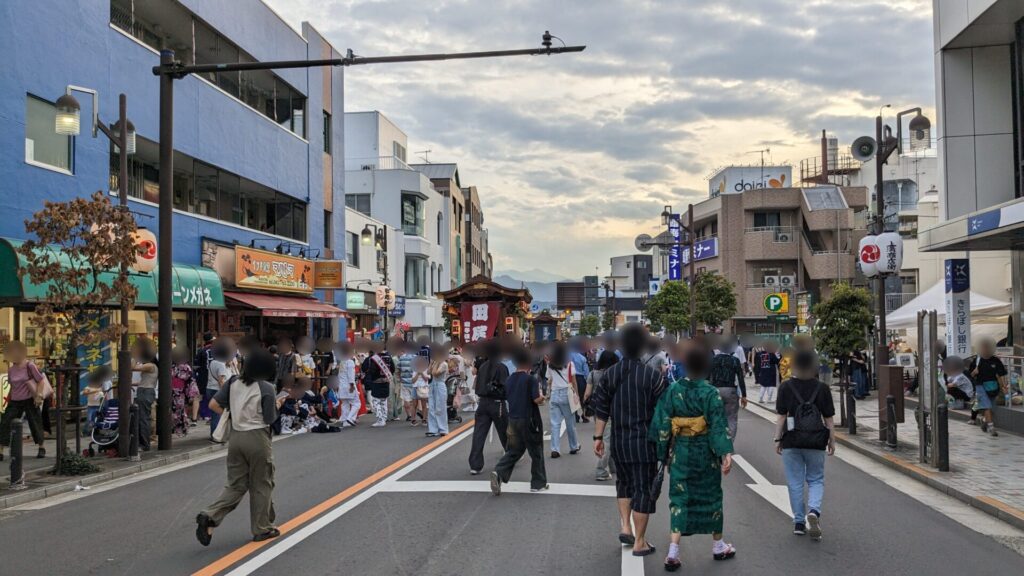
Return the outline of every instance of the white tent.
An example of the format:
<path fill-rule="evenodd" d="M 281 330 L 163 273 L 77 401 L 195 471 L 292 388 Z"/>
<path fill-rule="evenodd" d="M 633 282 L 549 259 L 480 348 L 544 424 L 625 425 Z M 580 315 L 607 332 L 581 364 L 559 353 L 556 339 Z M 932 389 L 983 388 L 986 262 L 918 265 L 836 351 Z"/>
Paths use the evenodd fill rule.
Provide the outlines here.
<path fill-rule="evenodd" d="M 924 310 L 936 310 L 940 324 L 945 325 L 945 289 L 944 282 L 939 282 L 903 306 L 886 316 L 887 329 L 917 328 L 917 312 Z M 972 324 L 978 322 L 992 323 L 1001 322 L 1005 325 L 1005 317 L 1010 313 L 1011 305 L 1007 302 L 999 301 L 971 291 L 970 296 L 970 307 L 972 319 Z"/>

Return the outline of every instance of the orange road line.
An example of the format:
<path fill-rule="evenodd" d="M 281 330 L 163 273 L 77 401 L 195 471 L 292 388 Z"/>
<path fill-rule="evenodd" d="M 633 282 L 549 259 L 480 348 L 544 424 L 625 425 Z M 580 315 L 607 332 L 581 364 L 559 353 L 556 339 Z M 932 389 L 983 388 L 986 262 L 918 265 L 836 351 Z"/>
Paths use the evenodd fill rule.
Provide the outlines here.
<path fill-rule="evenodd" d="M 1002 501 L 988 496 L 980 495 L 974 497 L 979 500 L 997 508 L 1002 511 L 1008 514 L 1024 520 L 1024 511 Z"/>
<path fill-rule="evenodd" d="M 300 527 L 326 511 L 337 506 L 401 468 L 427 453 L 448 442 L 452 441 L 475 423 L 473 418 L 444 437 L 429 443 L 322 502 L 303 512 L 278 527 L 281 533 L 281 537 L 260 542 L 249 542 L 192 574 L 192 576 L 214 576 L 251 555 L 263 547 L 274 543 L 290 532 Z"/>

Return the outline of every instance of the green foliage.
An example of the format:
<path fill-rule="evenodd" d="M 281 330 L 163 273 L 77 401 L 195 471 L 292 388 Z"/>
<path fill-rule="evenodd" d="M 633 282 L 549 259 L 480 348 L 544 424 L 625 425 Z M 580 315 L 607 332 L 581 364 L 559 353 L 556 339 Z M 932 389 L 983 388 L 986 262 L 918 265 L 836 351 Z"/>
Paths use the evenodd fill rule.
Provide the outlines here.
<path fill-rule="evenodd" d="M 689 323 L 689 286 L 682 281 L 670 281 L 663 283 L 660 291 L 648 300 L 645 311 L 646 317 L 650 323 L 652 330 L 659 330 L 664 329 L 668 332 L 677 334 L 687 330 Z"/>
<path fill-rule="evenodd" d="M 614 319 L 614 313 L 610 310 L 606 310 L 601 318 L 601 331 L 608 331 L 613 329 Z"/>
<path fill-rule="evenodd" d="M 833 359 L 850 352 L 863 349 L 867 346 L 865 335 L 867 329 L 871 328 L 875 320 L 873 311 L 871 294 L 867 289 L 854 287 L 846 283 L 833 284 L 831 297 L 813 306 L 815 321 L 813 333 L 818 350 Z"/>
<path fill-rule="evenodd" d="M 723 276 L 717 274 L 701 273 L 697 275 L 696 288 L 697 301 L 695 305 L 697 321 L 710 329 L 718 328 L 737 313 L 737 303 L 734 284 Z"/>
<path fill-rule="evenodd" d="M 69 450 L 65 450 L 61 459 L 61 465 L 54 468 L 60 472 L 51 472 L 51 474 L 57 473 L 64 476 L 77 476 L 95 473 L 100 471 L 99 467 L 89 461 L 81 455 Z"/>
<path fill-rule="evenodd" d="M 601 323 L 599 318 L 597 315 L 590 314 L 583 316 L 580 322 L 579 333 L 582 335 L 590 337 L 596 336 L 601 330 Z"/>

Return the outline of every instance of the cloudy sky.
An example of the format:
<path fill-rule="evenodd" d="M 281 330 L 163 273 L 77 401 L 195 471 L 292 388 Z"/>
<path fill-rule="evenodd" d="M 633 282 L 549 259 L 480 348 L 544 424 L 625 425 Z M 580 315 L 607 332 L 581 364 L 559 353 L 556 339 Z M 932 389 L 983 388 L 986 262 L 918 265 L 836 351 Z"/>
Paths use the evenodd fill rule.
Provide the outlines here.
<path fill-rule="evenodd" d="M 458 162 L 463 185 L 479 186 L 497 271 L 539 269 L 570 277 L 607 270 L 609 256 L 631 253 L 633 237 L 642 232 L 655 232 L 663 204 L 681 206 L 707 197 L 707 177 L 717 166 L 759 162 L 756 150 L 770 148 L 773 161 L 794 163 L 816 154 L 821 129 L 836 133 L 844 145 L 857 136 L 873 132 L 873 118 L 881 105 L 934 107 L 931 0 L 433 0 L 266 0 L 295 27 L 308 20 L 339 49 L 351 48 L 362 56 L 533 47 L 546 28 L 569 44 L 587 44 L 587 51 L 574 55 L 349 68 L 346 73 L 347 111 L 379 109 L 408 133 L 410 161 L 427 148 L 431 162 Z"/>

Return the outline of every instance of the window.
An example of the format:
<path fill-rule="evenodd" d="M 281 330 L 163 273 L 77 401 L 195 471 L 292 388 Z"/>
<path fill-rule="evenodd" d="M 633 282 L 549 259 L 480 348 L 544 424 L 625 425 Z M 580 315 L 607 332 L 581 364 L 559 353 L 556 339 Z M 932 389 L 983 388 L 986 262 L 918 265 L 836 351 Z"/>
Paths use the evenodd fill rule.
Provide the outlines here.
<path fill-rule="evenodd" d="M 419 299 L 424 299 L 428 297 L 427 288 L 428 288 L 427 277 L 428 261 L 424 258 L 407 256 L 405 262 L 405 292 L 408 297 Z"/>
<path fill-rule="evenodd" d="M 333 225 L 332 220 L 333 216 L 331 211 L 323 210 L 323 243 L 325 248 L 332 248 L 333 244 L 333 232 L 332 234 Z"/>
<path fill-rule="evenodd" d="M 25 137 L 25 158 L 26 162 L 48 166 L 69 172 L 73 172 L 73 155 L 72 151 L 73 137 L 55 133 L 56 113 L 56 108 L 54 104 L 27 94 L 26 98 Z"/>
<path fill-rule="evenodd" d="M 402 194 L 401 201 L 402 214 L 401 212 L 403 234 L 424 237 L 424 202 L 419 196 L 412 194 Z"/>
<path fill-rule="evenodd" d="M 323 149 L 324 153 L 331 154 L 331 139 L 332 135 L 331 122 L 331 114 L 325 111 L 323 113 L 323 125 L 322 129 L 323 145 Z"/>
<path fill-rule="evenodd" d="M 781 213 L 777 212 L 756 212 L 754 215 L 754 228 L 764 228 L 777 227 L 781 226 Z"/>
<path fill-rule="evenodd" d="M 444 234 L 443 227 L 443 215 L 440 211 L 437 216 L 437 244 L 441 245 Z"/>
<path fill-rule="evenodd" d="M 351 267 L 359 268 L 360 264 L 359 255 L 360 257 L 360 238 L 358 233 L 346 232 L 346 260 Z"/>
<path fill-rule="evenodd" d="M 346 206 L 368 216 L 371 216 L 371 198 L 370 194 L 346 194 L 345 203 L 346 201 Z"/>
<path fill-rule="evenodd" d="M 406 148 L 402 145 L 395 141 L 393 141 L 393 156 L 397 158 L 403 162 L 406 162 Z"/>
<path fill-rule="evenodd" d="M 643 260 L 638 260 L 637 263 L 637 268 L 640 269 L 647 269 L 647 262 Z"/>

